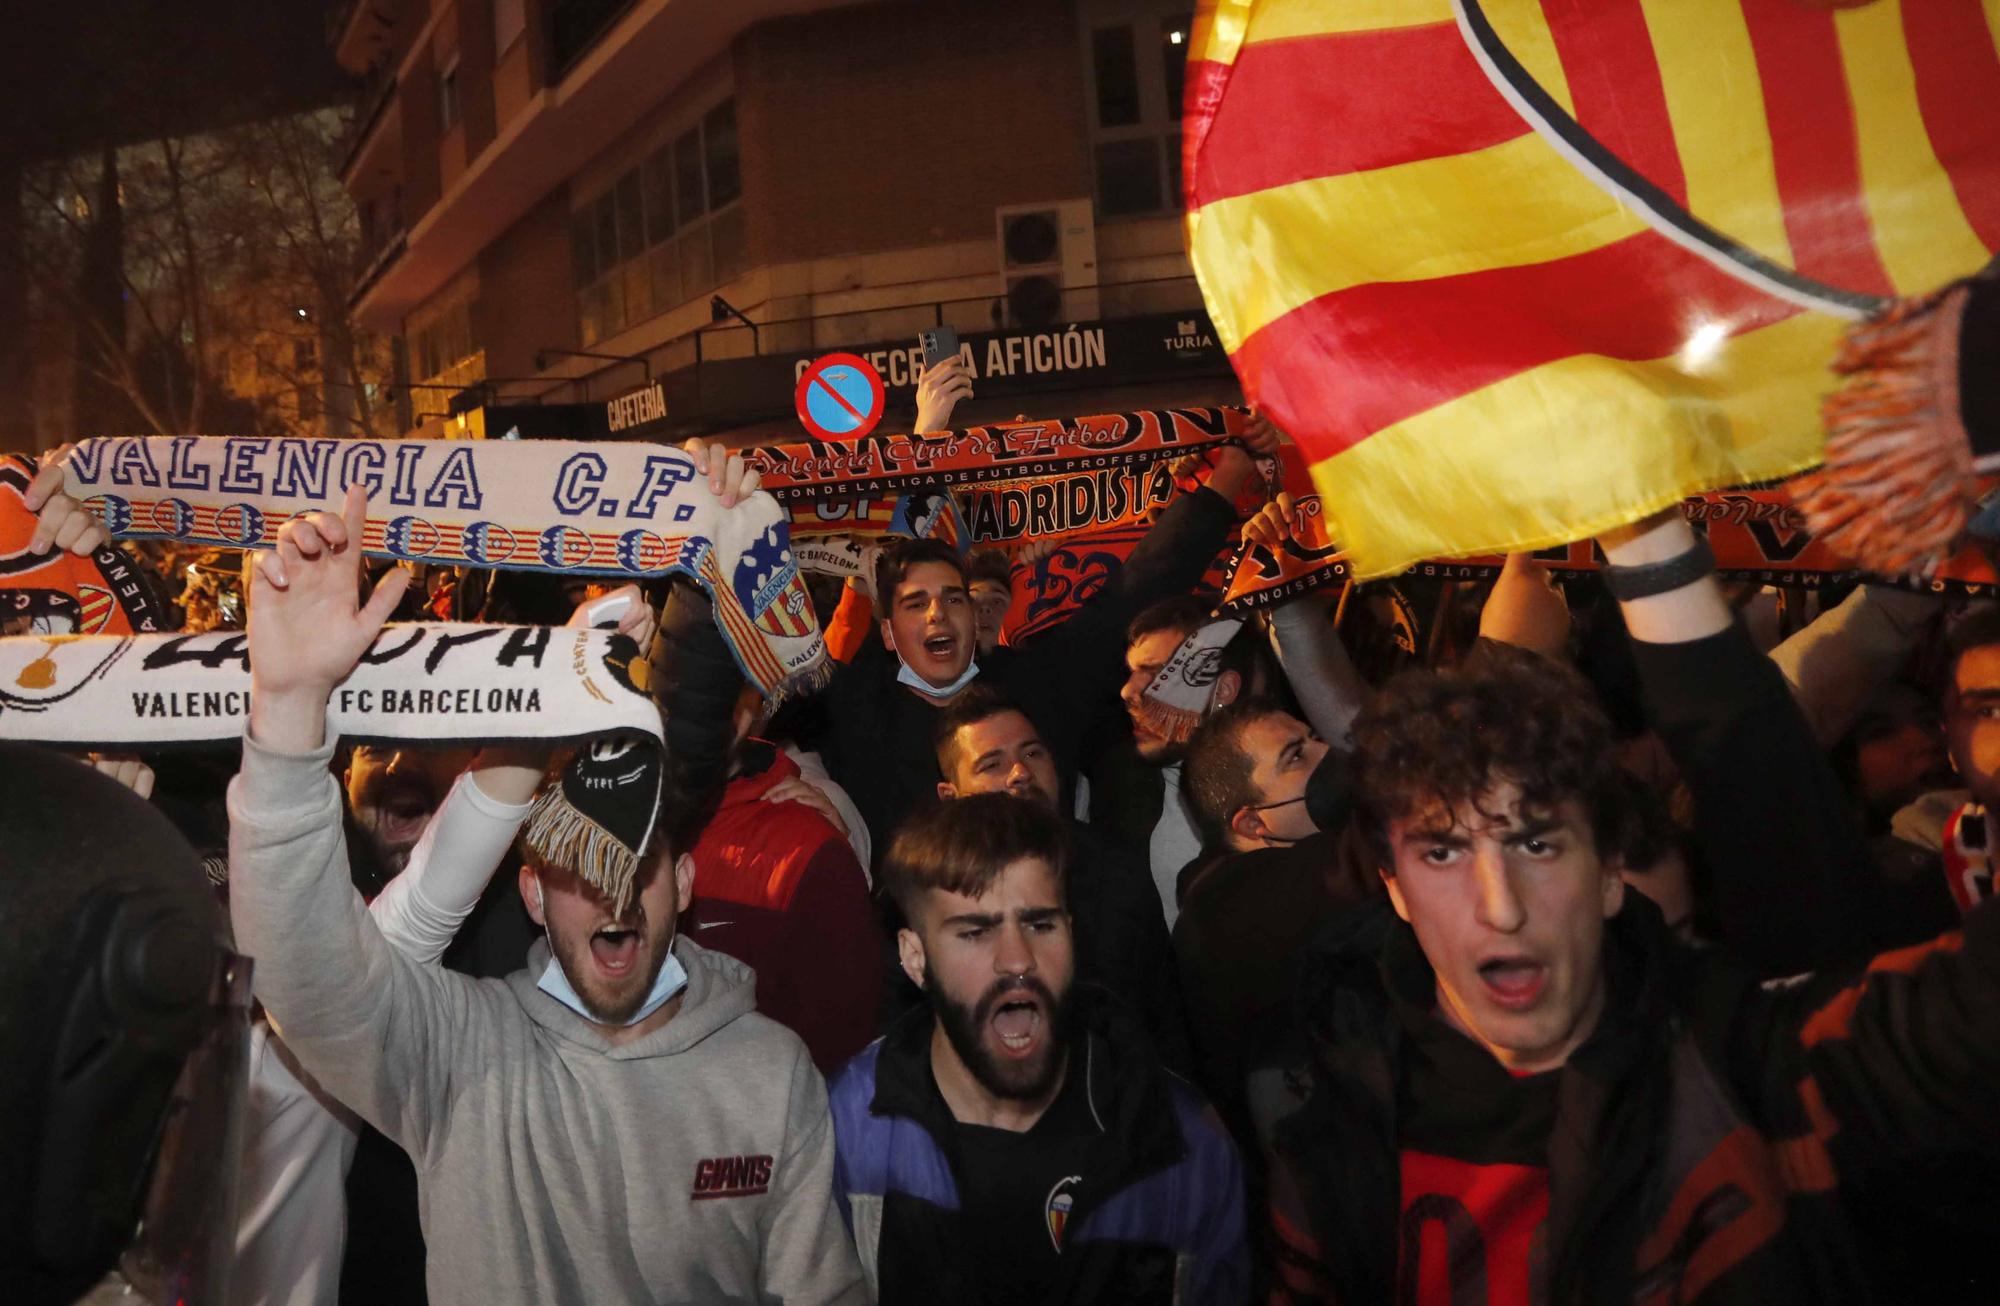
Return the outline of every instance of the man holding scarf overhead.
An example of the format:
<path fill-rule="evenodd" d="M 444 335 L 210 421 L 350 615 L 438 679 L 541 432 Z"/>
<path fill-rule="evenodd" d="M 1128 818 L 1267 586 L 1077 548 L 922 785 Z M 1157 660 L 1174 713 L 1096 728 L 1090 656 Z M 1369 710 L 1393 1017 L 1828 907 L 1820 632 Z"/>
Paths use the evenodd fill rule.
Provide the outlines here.
<path fill-rule="evenodd" d="M 253 577 L 251 712 L 242 772 L 231 786 L 233 915 L 239 946 L 260 958 L 258 993 L 297 1055 L 325 1088 L 406 1148 L 417 1162 L 433 1301 L 687 1300 L 714 1296 L 812 1301 L 860 1300 L 859 1269 L 829 1200 L 833 1151 L 824 1088 L 798 1038 L 754 1013 L 749 970 L 677 935 L 692 879 L 690 822 L 659 817 L 686 809 L 682 793 L 660 794 L 667 765 L 650 745 L 600 744 L 565 775 L 559 794 L 588 785 L 590 765 L 605 762 L 634 800 L 595 810 L 600 833 L 630 841 L 627 890 L 614 896 L 594 886 L 624 878 L 575 858 L 616 859 L 602 841 L 566 839 L 564 803 L 547 796 L 531 821 L 530 846 L 543 852 L 520 876 L 525 904 L 549 937 L 508 980 L 476 981 L 413 963 L 388 948 L 347 882 L 326 718 L 328 695 L 370 645 L 404 585 L 396 570 L 362 603 L 354 584 L 364 515 L 363 495 L 350 490 L 343 515 L 319 513 L 289 522 Z M 725 508 L 755 485 L 718 469 L 714 483 Z"/>
<path fill-rule="evenodd" d="M 1257 473 L 1246 450 L 1230 444 L 1217 450 L 1208 484 L 1170 505 L 1113 578 L 1063 625 L 1019 648 L 999 648 L 975 661 L 974 614 L 963 563 L 949 544 L 912 540 L 887 551 L 878 568 L 876 593 L 881 637 L 837 669 L 823 696 L 826 718 L 815 741 L 834 777 L 851 795 L 882 849 L 897 822 L 932 799 L 937 778 L 933 741 L 939 712 L 976 678 L 985 679 L 1022 706 L 1054 752 L 1065 801 L 1072 792 L 1084 735 L 1116 703 L 1125 625 L 1139 610 L 1160 599 L 1189 591 L 1225 543 L 1237 517 L 1233 505 Z M 1252 438 L 1260 455 L 1276 449 L 1276 434 L 1267 431 Z"/>

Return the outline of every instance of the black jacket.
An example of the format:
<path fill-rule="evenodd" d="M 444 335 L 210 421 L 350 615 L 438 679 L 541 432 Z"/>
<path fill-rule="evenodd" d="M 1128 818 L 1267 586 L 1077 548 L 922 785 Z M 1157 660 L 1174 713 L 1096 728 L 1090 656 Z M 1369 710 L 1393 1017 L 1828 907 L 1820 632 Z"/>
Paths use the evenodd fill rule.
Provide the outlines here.
<path fill-rule="evenodd" d="M 1594 1034 L 1560 1071 L 1556 1120 L 1548 1141 L 1547 1301 L 1817 1302 L 1872 1299 L 1841 1190 L 1867 1187 L 1907 1167 L 2000 1165 L 2000 1118 L 1993 1086 L 2000 1075 L 2000 912 L 1983 908 L 1960 935 L 1792 984 L 1766 985 L 1718 951 L 1692 949 L 1671 939 L 1652 906 L 1634 895 L 1607 929 L 1608 1007 Z M 1399 1098 L 1411 1019 L 1429 1019 L 1435 981 L 1410 929 L 1384 908 L 1345 919 L 1313 948 L 1299 993 L 1304 1027 L 1288 1053 L 1253 1075 L 1251 1093 L 1261 1135 L 1272 1153 L 1272 1212 L 1281 1243 L 1279 1299 L 1376 1303 L 1393 1299 L 1400 1237 Z"/>
<path fill-rule="evenodd" d="M 1092 1179 L 1068 1216 L 1062 1283 L 1049 1302 L 1141 1306 L 1145 1303 L 1238 1303 L 1247 1299 L 1249 1277 L 1240 1158 L 1224 1130 L 1191 1087 L 1165 1072 L 1113 998 L 1080 983 L 1068 1075 L 1080 1076 L 1094 1130 L 1077 1141 L 1078 1168 Z M 952 1119 L 930 1072 L 931 1011 L 913 1010 L 834 1077 L 828 1089 L 837 1145 L 835 1189 L 868 1277 L 882 1303 L 980 1302 L 982 1266 L 966 1255 Z"/>
<path fill-rule="evenodd" d="M 1193 1074 L 1194 1058 L 1173 946 L 1144 857 L 1082 822 L 1070 821 L 1073 857 L 1066 887 L 1075 935 L 1080 980 L 1099 982 L 1117 995 L 1136 1017 L 1163 1063 L 1178 1074 Z"/>
<path fill-rule="evenodd" d="M 1261 1038 L 1290 1014 L 1294 977 L 1305 949 L 1324 924 L 1338 912 L 1371 902 L 1383 895 L 1379 876 L 1338 856 L 1337 833 L 1317 833 L 1291 846 L 1221 854 L 1192 868 L 1172 942 L 1185 991 L 1196 1058 L 1196 1080 L 1241 1139 L 1251 1140 L 1243 1107 L 1243 1077 Z"/>
<path fill-rule="evenodd" d="M 1693 800 L 1696 850 L 1712 917 L 1704 924 L 1741 960 L 1766 975 L 1788 975 L 1930 938 L 1956 922 L 1932 920 L 1928 929 L 1912 930 L 1907 887 L 1886 885 L 1877 872 L 1865 835 L 1825 752 L 1819 747 L 1775 664 L 1757 650 L 1740 622 L 1713 636 L 1681 644 L 1632 643 L 1647 715 L 1675 762 Z"/>
<path fill-rule="evenodd" d="M 1017 649 L 1003 648 L 979 659 L 980 677 L 1022 705 L 1055 756 L 1065 796 L 1072 794 L 1083 738 L 1100 717 L 1118 708 L 1117 691 L 1124 676 L 1124 631 L 1134 615 L 1157 600 L 1190 591 L 1227 540 L 1236 520 L 1233 506 L 1205 487 L 1176 499 L 1096 595 L 1061 624 Z M 940 708 L 897 682 L 898 659 L 871 639 L 850 663 L 838 668 L 822 696 L 823 714 L 807 741 L 819 749 L 832 777 L 846 789 L 870 828 L 878 863 L 903 815 L 934 799 L 938 774 L 932 738 Z"/>

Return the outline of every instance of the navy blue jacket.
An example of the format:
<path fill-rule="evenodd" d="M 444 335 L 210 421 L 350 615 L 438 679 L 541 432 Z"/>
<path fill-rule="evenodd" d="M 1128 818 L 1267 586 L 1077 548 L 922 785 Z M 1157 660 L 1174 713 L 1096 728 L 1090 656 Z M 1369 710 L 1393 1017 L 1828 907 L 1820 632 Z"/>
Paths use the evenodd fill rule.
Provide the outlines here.
<path fill-rule="evenodd" d="M 1080 1202 L 1069 1217 L 1063 1280 L 1050 1303 L 1240 1303 L 1250 1294 L 1242 1163 L 1220 1120 L 1193 1089 L 1164 1070 L 1129 1018 L 1107 997 L 1080 985 L 1077 1016 L 1082 1030 L 1068 1072 L 1082 1075 L 1097 1136 L 1086 1143 L 1093 1172 L 1110 1176 L 1094 1201 Z M 983 1267 L 967 1260 L 950 1146 L 952 1120 L 933 1084 L 928 1060 L 934 1018 L 927 1005 L 909 1013 L 847 1065 L 829 1085 L 836 1142 L 836 1190 L 872 1290 L 883 1303 L 979 1301 Z"/>

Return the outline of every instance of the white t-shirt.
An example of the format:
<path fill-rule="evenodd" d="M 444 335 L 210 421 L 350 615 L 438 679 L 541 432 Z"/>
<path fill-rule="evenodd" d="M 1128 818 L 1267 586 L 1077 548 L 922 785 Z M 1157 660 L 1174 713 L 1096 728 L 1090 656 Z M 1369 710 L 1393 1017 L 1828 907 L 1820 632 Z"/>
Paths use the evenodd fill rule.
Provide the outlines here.
<path fill-rule="evenodd" d="M 1162 812 L 1149 840 L 1149 862 L 1153 878 L 1160 896 L 1167 926 L 1171 930 L 1177 918 L 1176 884 L 1180 871 L 1201 852 L 1201 841 L 1185 805 L 1181 791 L 1181 764 L 1175 763 L 1161 768 L 1164 787 Z"/>

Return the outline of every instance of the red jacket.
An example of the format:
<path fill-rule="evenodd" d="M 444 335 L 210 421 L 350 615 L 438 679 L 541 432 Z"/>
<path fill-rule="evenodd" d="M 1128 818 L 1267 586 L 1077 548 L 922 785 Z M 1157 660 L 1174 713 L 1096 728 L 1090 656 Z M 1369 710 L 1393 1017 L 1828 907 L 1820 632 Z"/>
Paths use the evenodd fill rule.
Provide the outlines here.
<path fill-rule="evenodd" d="M 719 808 L 692 851 L 696 869 L 692 903 L 681 924 L 699 944 L 727 953 L 754 968 L 758 1011 L 797 1032 L 824 1073 L 836 1069 L 874 1038 L 882 1007 L 885 955 L 881 930 L 864 874 L 847 839 L 820 813 L 800 802 L 765 800 L 769 789 L 800 772 L 782 752 L 753 744 L 751 766 L 769 759 L 767 766 L 729 781 Z"/>

